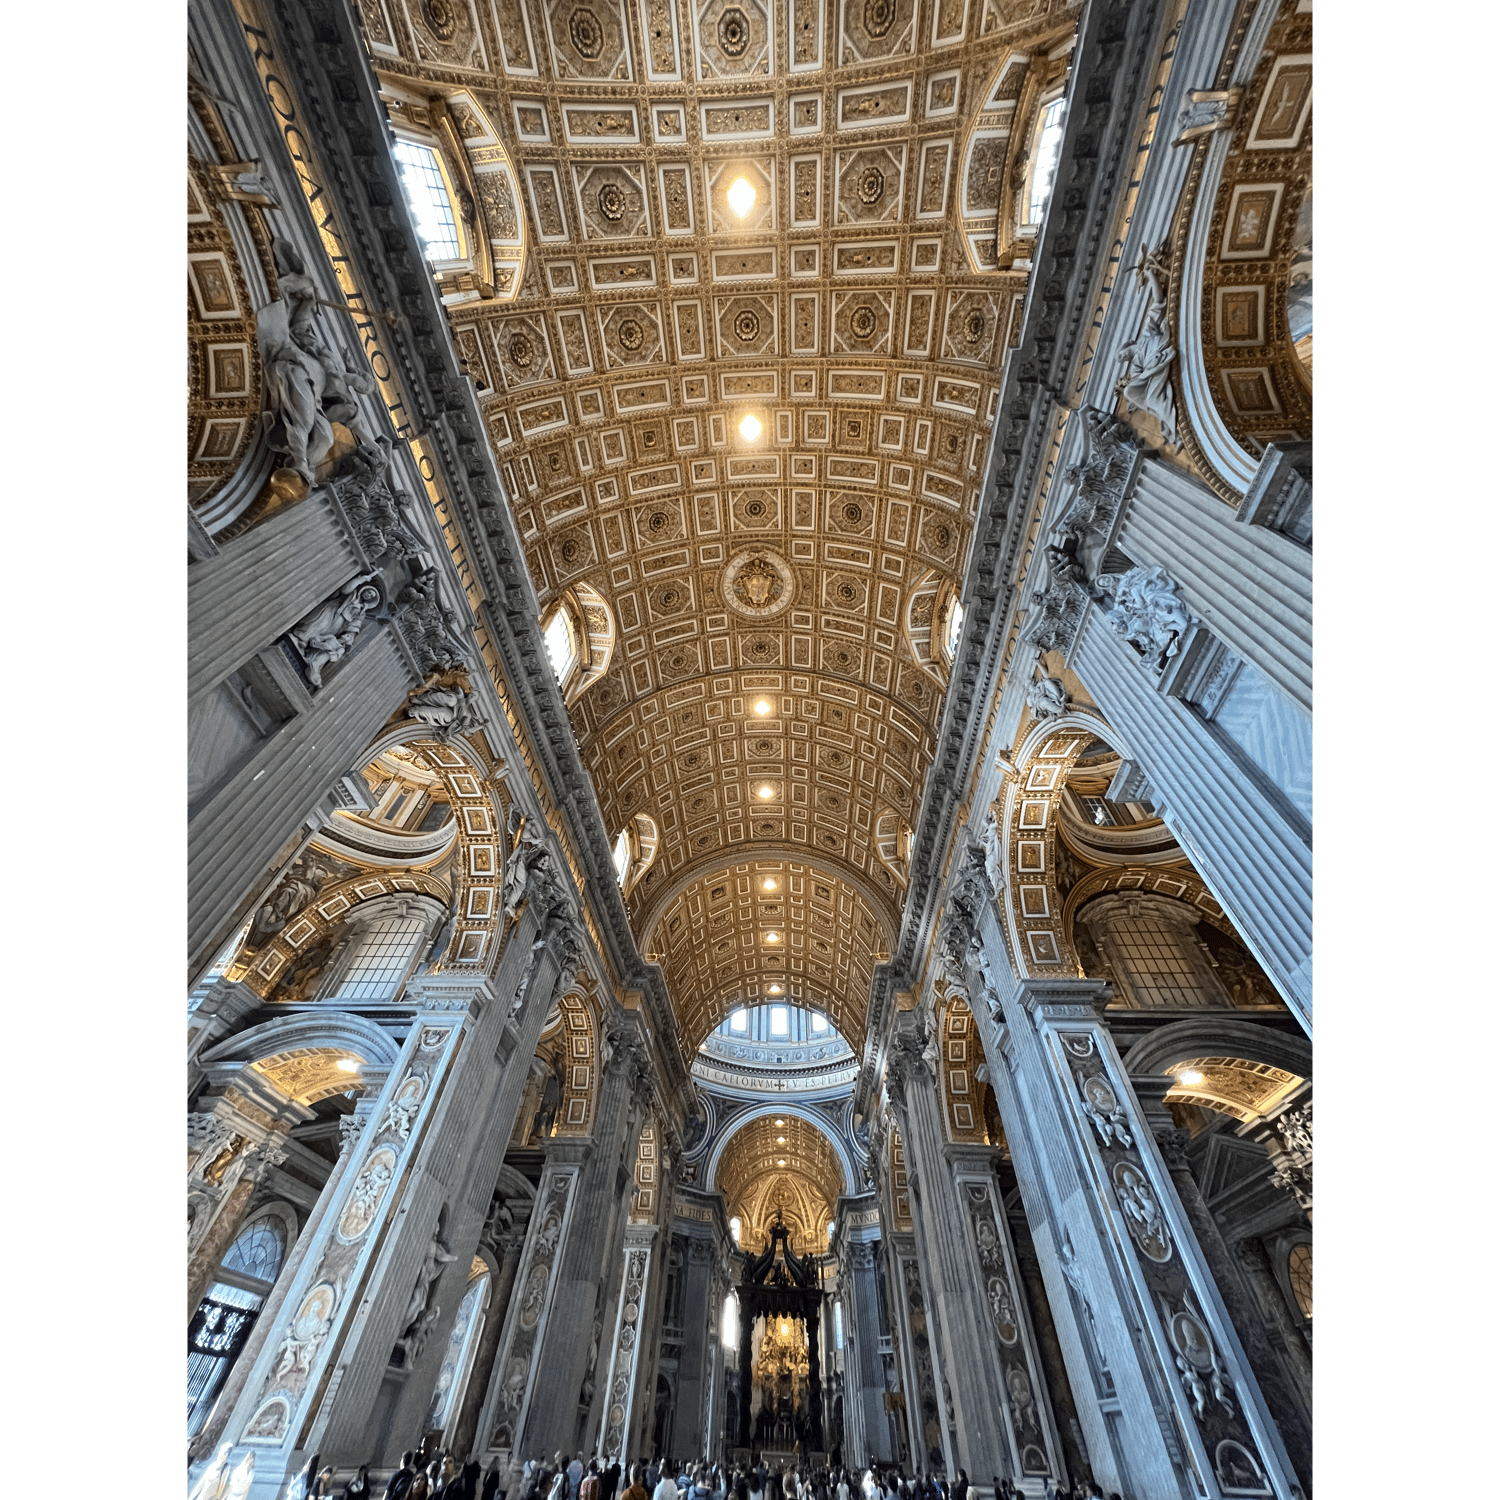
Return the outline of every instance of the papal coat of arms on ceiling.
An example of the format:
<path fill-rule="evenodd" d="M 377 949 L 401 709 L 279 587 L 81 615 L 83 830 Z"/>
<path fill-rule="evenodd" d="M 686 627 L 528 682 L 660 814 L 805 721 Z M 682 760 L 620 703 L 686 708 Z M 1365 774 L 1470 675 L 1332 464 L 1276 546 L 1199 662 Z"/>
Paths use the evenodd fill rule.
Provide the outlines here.
<path fill-rule="evenodd" d="M 795 586 L 793 573 L 788 564 L 778 556 L 760 549 L 753 549 L 737 554 L 726 566 L 723 583 L 723 594 L 727 604 L 739 614 L 753 618 L 765 618 L 781 613 L 791 602 Z"/>

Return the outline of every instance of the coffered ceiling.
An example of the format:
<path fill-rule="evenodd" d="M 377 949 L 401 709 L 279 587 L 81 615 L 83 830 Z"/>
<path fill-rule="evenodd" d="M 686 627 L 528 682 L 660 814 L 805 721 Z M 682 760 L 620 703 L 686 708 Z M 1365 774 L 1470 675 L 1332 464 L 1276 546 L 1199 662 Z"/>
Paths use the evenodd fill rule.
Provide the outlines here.
<path fill-rule="evenodd" d="M 817 1127 L 796 1116 L 767 1114 L 740 1128 L 727 1145 L 716 1172 L 714 1186 L 724 1193 L 727 1214 L 742 1218 L 741 1247 L 752 1251 L 762 1248 L 779 1203 L 785 1220 L 793 1226 L 797 1254 L 827 1250 L 827 1229 L 839 1196 L 846 1190 L 843 1169 L 831 1142 Z"/>
<path fill-rule="evenodd" d="M 544 613 L 585 585 L 613 616 L 609 668 L 573 699 L 572 720 L 611 830 L 645 813 L 660 833 L 654 862 L 628 894 L 642 944 L 664 960 L 689 1053 L 734 1005 L 764 998 L 771 921 L 750 889 L 765 860 L 783 872 L 781 968 L 859 1049 L 872 965 L 900 920 L 899 827 L 916 819 L 946 685 L 941 613 L 962 578 L 1005 345 L 1019 328 L 1026 266 L 999 268 L 997 242 L 1015 249 L 1014 226 L 998 232 L 1023 177 L 1041 84 L 1062 68 L 1077 8 L 1056 0 L 358 0 L 396 129 L 461 147 L 459 204 L 491 242 L 494 296 L 451 274 L 450 317 L 461 356 L 474 379 Z M 728 195 L 741 180 L 755 191 L 743 215 Z"/>

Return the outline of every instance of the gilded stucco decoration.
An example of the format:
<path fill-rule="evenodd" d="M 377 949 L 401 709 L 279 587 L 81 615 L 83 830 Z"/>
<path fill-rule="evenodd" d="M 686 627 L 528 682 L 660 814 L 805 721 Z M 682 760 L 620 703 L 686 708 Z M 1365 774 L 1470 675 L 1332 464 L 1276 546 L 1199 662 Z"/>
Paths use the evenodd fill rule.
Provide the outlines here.
<path fill-rule="evenodd" d="M 1250 1121 L 1272 1109 L 1305 1081 L 1300 1076 L 1267 1064 L 1230 1056 L 1208 1056 L 1188 1059 L 1174 1065 L 1171 1070 L 1180 1080 L 1163 1096 L 1167 1103 L 1191 1104 L 1229 1114 L 1242 1121 Z"/>
<path fill-rule="evenodd" d="M 1194 371 L 1199 369 L 1216 415 L 1210 419 L 1189 390 L 1179 434 L 1194 465 L 1225 500 L 1236 501 L 1239 493 L 1215 467 L 1201 425 L 1212 419 L 1250 454 L 1258 455 L 1266 444 L 1309 441 L 1312 421 L 1312 13 L 1296 0 L 1283 0 L 1248 85 L 1225 104 L 1223 128 L 1191 137 L 1194 156 L 1174 239 L 1171 286 L 1182 290 L 1179 331 Z M 1228 96 L 1229 57 L 1213 89 Z"/>
<path fill-rule="evenodd" d="M 339 1063 L 349 1061 L 351 1055 L 346 1049 L 318 1046 L 290 1050 L 259 1060 L 249 1065 L 253 1071 L 263 1076 L 288 1098 L 301 1105 L 310 1105 L 333 1095 L 364 1088 L 358 1076 L 347 1068 L 340 1068 Z"/>
<path fill-rule="evenodd" d="M 937 1009 L 936 1022 L 940 1052 L 939 1059 L 946 1128 L 949 1139 L 958 1142 L 987 1142 L 987 1132 L 983 1102 L 984 1084 L 975 1076 L 977 1067 L 984 1063 L 984 1053 L 973 1015 L 968 1005 L 956 990 L 950 989 Z"/>
<path fill-rule="evenodd" d="M 921 8 L 907 0 L 649 2 L 634 8 L 605 0 L 508 0 L 475 13 L 489 72 L 482 80 L 435 64 L 401 17 L 367 9 L 388 104 L 426 97 L 463 88 L 514 164 L 530 257 L 521 290 L 503 309 L 461 288 L 447 298 L 456 341 L 476 386 L 545 620 L 556 603 L 594 589 L 615 626 L 609 670 L 569 699 L 572 723 L 611 831 L 645 814 L 658 828 L 657 858 L 627 896 L 644 946 L 665 953 L 688 1053 L 768 969 L 760 913 L 736 900 L 723 954 L 692 951 L 656 917 L 664 891 L 696 879 L 698 903 L 746 847 L 795 862 L 830 893 L 831 931 L 815 934 L 789 909 L 785 969 L 858 1048 L 874 952 L 887 949 L 903 890 L 899 832 L 914 822 L 946 688 L 947 664 L 932 635 L 963 576 L 1004 350 L 1019 312 L 1026 275 L 976 268 L 954 207 L 973 119 L 1014 113 L 1014 99 L 994 98 L 997 66 L 1016 53 L 1022 74 L 1063 78 L 1078 8 L 1056 1 Z"/>
<path fill-rule="evenodd" d="M 782 1001 L 823 1011 L 856 1052 L 864 1045 L 866 1000 L 875 962 L 888 950 L 895 912 L 834 872 L 834 865 L 768 857 L 713 870 L 677 893 L 649 927 L 643 947 L 663 964 L 679 1012 L 679 1038 L 686 1058 L 735 1008 Z M 714 816 L 712 805 L 705 800 L 702 816 Z"/>
<path fill-rule="evenodd" d="M 276 296 L 277 273 L 262 208 L 275 206 L 255 161 L 240 161 L 231 136 L 214 103 L 198 88 L 189 90 L 198 149 L 189 152 L 187 235 L 189 368 L 188 417 L 188 499 L 200 513 L 237 473 L 259 433 L 262 402 L 261 364 L 255 333 L 255 310 Z"/>
<path fill-rule="evenodd" d="M 845 1174 L 836 1150 L 821 1129 L 797 1115 L 759 1115 L 740 1128 L 729 1141 L 720 1160 L 713 1185 L 724 1194 L 727 1216 L 741 1218 L 740 1248 L 755 1250 L 761 1247 L 779 1210 L 792 1231 L 800 1253 L 823 1252 L 828 1244 L 827 1231 L 839 1196 L 846 1192 Z"/>

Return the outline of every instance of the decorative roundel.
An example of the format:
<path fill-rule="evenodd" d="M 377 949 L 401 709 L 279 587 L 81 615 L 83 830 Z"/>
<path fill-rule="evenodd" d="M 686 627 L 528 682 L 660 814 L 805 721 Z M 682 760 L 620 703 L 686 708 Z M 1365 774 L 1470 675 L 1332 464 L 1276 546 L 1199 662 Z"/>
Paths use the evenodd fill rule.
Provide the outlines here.
<path fill-rule="evenodd" d="M 735 317 L 733 326 L 735 334 L 741 341 L 748 342 L 754 339 L 760 331 L 760 319 L 753 310 L 747 308 L 740 311 Z"/>
<path fill-rule="evenodd" d="M 599 189 L 598 202 L 601 213 L 612 222 L 617 222 L 622 219 L 626 208 L 625 194 L 616 182 L 607 182 Z"/>
<path fill-rule="evenodd" d="M 459 24 L 459 12 L 449 0 L 423 0 L 422 11 L 424 22 L 438 40 L 445 42 L 451 42 L 457 34 Z"/>
<path fill-rule="evenodd" d="M 791 604 L 795 593 L 795 580 L 791 567 L 777 554 L 760 549 L 746 549 L 733 556 L 725 569 L 722 584 L 722 595 L 729 607 L 742 616 L 754 619 L 769 618 L 780 614 Z"/>
<path fill-rule="evenodd" d="M 851 526 L 857 526 L 863 523 L 865 514 L 862 505 L 857 502 L 850 500 L 843 505 L 842 514 L 844 521 Z"/>
<path fill-rule="evenodd" d="M 850 328 L 853 335 L 860 339 L 869 339 L 876 332 L 877 320 L 874 309 L 865 304 L 854 308 L 850 318 Z"/>
<path fill-rule="evenodd" d="M 618 324 L 617 335 L 620 345 L 629 352 L 639 349 L 644 341 L 644 332 L 640 322 L 633 318 L 625 318 Z"/>
<path fill-rule="evenodd" d="M 531 341 L 523 334 L 516 334 L 510 342 L 509 351 L 511 361 L 518 367 L 524 369 L 530 366 L 534 360 L 534 350 Z"/>
<path fill-rule="evenodd" d="M 986 327 L 986 320 L 984 315 L 981 311 L 975 310 L 969 313 L 964 326 L 965 336 L 968 342 L 976 343 L 983 337 Z"/>
<path fill-rule="evenodd" d="M 595 13 L 586 7 L 578 7 L 572 12 L 569 22 L 569 37 L 576 50 L 584 57 L 591 60 L 598 58 L 603 49 L 604 29 Z"/>
<path fill-rule="evenodd" d="M 737 58 L 744 54 L 749 44 L 750 28 L 746 17 L 742 11 L 736 7 L 725 8 L 718 25 L 718 39 L 720 48 L 727 57 Z"/>
<path fill-rule="evenodd" d="M 894 22 L 896 15 L 896 7 L 895 0 L 866 0 L 864 11 L 864 24 L 867 34 L 873 38 L 881 38 L 887 34 Z"/>
<path fill-rule="evenodd" d="M 885 188 L 884 175 L 877 166 L 868 165 L 860 175 L 857 184 L 857 193 L 862 203 L 872 206 L 882 198 Z"/>

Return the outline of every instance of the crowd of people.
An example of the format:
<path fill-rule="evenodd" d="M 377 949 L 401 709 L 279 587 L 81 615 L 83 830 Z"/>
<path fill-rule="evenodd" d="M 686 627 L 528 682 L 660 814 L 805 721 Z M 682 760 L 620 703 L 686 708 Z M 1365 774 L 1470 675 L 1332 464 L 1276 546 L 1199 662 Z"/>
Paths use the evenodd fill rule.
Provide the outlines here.
<path fill-rule="evenodd" d="M 378 1500 L 508 1500 L 619 1500 L 970 1500 L 971 1482 L 963 1469 L 951 1482 L 940 1475 L 907 1475 L 900 1466 L 877 1465 L 855 1473 L 844 1467 L 768 1467 L 764 1461 L 744 1467 L 728 1467 L 703 1461 L 687 1464 L 659 1457 L 625 1467 L 617 1460 L 607 1465 L 578 1453 L 569 1461 L 564 1454 L 526 1460 L 518 1471 L 503 1475 L 497 1459 L 484 1471 L 476 1458 L 461 1465 L 446 1450 L 427 1457 L 415 1450 L 404 1453 Z M 329 1468 L 321 1468 L 315 1454 L 288 1488 L 286 1500 L 377 1500 L 367 1466 L 338 1487 Z M 1098 1483 L 1080 1480 L 1069 1486 L 1047 1479 L 1045 1500 L 1106 1500 Z M 999 1476 L 992 1476 L 993 1500 L 1024 1500 L 1022 1488 Z M 1123 1500 L 1115 1492 L 1107 1500 Z"/>

